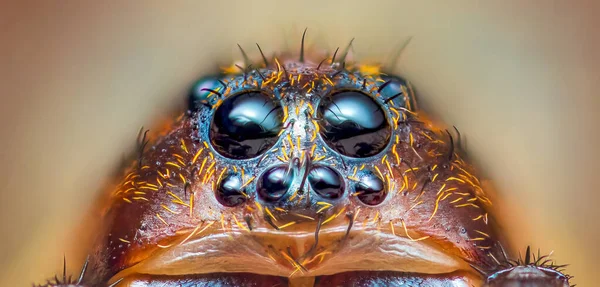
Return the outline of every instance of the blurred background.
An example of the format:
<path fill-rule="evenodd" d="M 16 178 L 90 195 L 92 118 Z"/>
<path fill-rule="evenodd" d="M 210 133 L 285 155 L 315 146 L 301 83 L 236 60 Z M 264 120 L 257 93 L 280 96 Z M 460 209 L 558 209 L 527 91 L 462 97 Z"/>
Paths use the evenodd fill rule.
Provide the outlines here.
<path fill-rule="evenodd" d="M 600 158 L 599 146 L 600 64 L 599 1 L 347 1 L 195 1 L 164 2 L 157 1 L 0 1 L 0 238 L 0 286 L 29 286 L 61 272 L 64 253 L 71 272 L 77 272 L 89 240 L 86 215 L 121 159 L 132 147 L 138 130 L 183 104 L 188 87 L 201 75 L 217 71 L 217 64 L 229 64 L 232 59 L 240 59 L 235 43 L 240 43 L 252 56 L 258 56 L 254 43 L 259 42 L 267 54 L 285 49 L 298 49 L 302 30 L 308 26 L 307 45 L 332 51 L 355 37 L 354 52 L 358 59 L 382 62 L 409 37 L 413 38 L 396 65 L 396 72 L 413 81 L 421 106 L 461 131 L 468 152 L 495 187 L 497 216 L 512 245 L 524 251 L 527 244 L 552 254 L 559 264 L 567 263 L 579 286 L 596 286 L 600 208 L 595 171 Z"/>

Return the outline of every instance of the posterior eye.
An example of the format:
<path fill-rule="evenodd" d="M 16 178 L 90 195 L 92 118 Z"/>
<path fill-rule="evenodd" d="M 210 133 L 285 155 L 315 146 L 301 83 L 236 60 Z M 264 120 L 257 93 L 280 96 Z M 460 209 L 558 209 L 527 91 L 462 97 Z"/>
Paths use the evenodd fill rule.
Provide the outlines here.
<path fill-rule="evenodd" d="M 191 89 L 190 94 L 188 101 L 188 105 L 189 109 L 194 110 L 203 103 L 207 103 L 211 94 L 210 90 L 218 90 L 223 87 L 221 85 L 218 78 L 211 76 L 205 77 L 200 79 L 193 85 Z"/>
<path fill-rule="evenodd" d="M 384 113 L 380 105 L 368 95 L 358 91 L 339 91 L 323 99 L 319 107 L 319 115 L 322 120 L 321 124 L 322 130 L 321 134 L 329 146 L 344 155 L 352 157 L 362 158 L 372 156 L 382 151 L 388 143 L 391 133 L 391 129 L 387 121 Z"/>
<path fill-rule="evenodd" d="M 222 105 L 218 107 L 215 113 L 210 131 L 211 142 L 216 151 L 226 157 L 237 159 L 247 159 L 255 157 L 261 154 L 274 145 L 277 140 L 277 136 L 282 127 L 283 112 L 280 104 L 269 96 L 261 92 L 256 91 L 252 91 L 233 96 L 224 101 Z"/>

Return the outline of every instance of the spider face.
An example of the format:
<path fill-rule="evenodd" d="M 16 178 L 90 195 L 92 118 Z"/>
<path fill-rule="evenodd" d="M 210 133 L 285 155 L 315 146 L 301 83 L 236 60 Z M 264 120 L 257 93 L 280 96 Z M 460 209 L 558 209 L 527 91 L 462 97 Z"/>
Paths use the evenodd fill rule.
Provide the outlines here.
<path fill-rule="evenodd" d="M 475 272 L 479 270 L 500 270 L 507 259 L 503 254 L 487 210 L 491 204 L 472 168 L 457 149 L 451 133 L 433 124 L 416 106 L 412 88 L 401 78 L 380 73 L 377 69 L 326 59 L 319 63 L 302 57 L 300 61 L 285 57 L 265 62 L 263 68 L 244 68 L 241 72 L 202 79 L 193 87 L 188 110 L 133 163 L 111 195 L 111 202 L 103 217 L 107 226 L 90 258 L 91 269 L 81 284 L 98 285 L 110 283 L 139 286 L 197 285 L 202 286 L 273 286 L 277 285 L 312 286 L 374 286 L 378 284 L 406 286 L 478 286 L 490 277 L 490 284 L 512 274 Z M 513 277 L 532 272 L 517 270 Z"/>

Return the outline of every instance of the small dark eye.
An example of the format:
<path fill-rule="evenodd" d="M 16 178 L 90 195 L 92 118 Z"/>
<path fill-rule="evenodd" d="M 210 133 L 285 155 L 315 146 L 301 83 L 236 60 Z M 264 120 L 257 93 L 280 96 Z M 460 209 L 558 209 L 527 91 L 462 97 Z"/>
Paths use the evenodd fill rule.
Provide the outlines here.
<path fill-rule="evenodd" d="M 344 189 L 343 181 L 338 173 L 331 168 L 326 166 L 316 166 L 311 169 L 308 176 L 308 180 L 313 190 L 322 197 L 328 199 L 335 199 L 339 198 L 343 195 Z"/>
<path fill-rule="evenodd" d="M 246 159 L 258 156 L 274 145 L 277 140 L 277 136 L 282 127 L 283 112 L 280 104 L 267 95 L 261 92 L 246 92 L 227 99 L 216 110 L 210 132 L 211 142 L 216 151 L 224 156 L 235 159 Z"/>
<path fill-rule="evenodd" d="M 365 204 L 373 206 L 382 203 L 385 199 L 387 193 L 386 192 L 383 181 L 378 177 L 372 174 L 368 174 L 368 175 L 361 179 L 361 181 L 356 185 L 355 190 L 357 194 L 358 199 Z"/>
<path fill-rule="evenodd" d="M 283 197 L 290 187 L 294 179 L 294 174 L 292 170 L 288 170 L 287 166 L 277 166 L 270 169 L 262 175 L 257 184 L 257 189 L 258 195 L 262 198 L 267 201 L 273 202 L 278 200 Z"/>
<path fill-rule="evenodd" d="M 218 90 L 222 87 L 217 77 L 208 76 L 210 77 L 205 77 L 197 81 L 192 87 L 189 97 L 189 101 L 188 105 L 191 110 L 194 110 L 204 102 L 208 104 L 211 92 L 204 89 Z"/>
<path fill-rule="evenodd" d="M 229 175 L 220 182 L 216 191 L 216 196 L 218 201 L 225 206 L 232 207 L 242 204 L 246 201 L 246 196 L 243 189 L 243 183 L 240 177 L 235 175 Z"/>
<path fill-rule="evenodd" d="M 362 158 L 372 156 L 380 152 L 387 146 L 391 133 L 391 129 L 386 119 L 385 114 L 378 103 L 368 95 L 358 91 L 341 91 L 324 98 L 319 106 L 319 115 L 321 119 L 321 134 L 329 146 L 343 155 Z"/>

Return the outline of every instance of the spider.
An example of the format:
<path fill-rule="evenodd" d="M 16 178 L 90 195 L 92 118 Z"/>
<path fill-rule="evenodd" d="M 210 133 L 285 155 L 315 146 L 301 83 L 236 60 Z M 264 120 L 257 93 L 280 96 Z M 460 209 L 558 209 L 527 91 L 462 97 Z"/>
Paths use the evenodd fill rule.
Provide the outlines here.
<path fill-rule="evenodd" d="M 222 75 L 203 77 L 191 88 L 188 107 L 167 129 L 158 131 L 151 142 L 146 131 L 140 131 L 138 152 L 112 191 L 108 192 L 109 204 L 102 214 L 104 226 L 77 279 L 68 278 L 65 272 L 43 286 L 445 286 L 569 286 L 569 276 L 547 256 L 535 255 L 528 246 L 524 258 L 513 259 L 506 255 L 488 210 L 491 202 L 452 132 L 437 125 L 418 107 L 412 87 L 401 77 L 385 74 L 378 66 L 364 65 L 347 60 L 350 45 L 340 52 L 339 48 L 330 56 L 304 52 L 305 29 L 299 55 L 285 54 L 267 58 L 257 43 L 263 62 L 252 62 L 240 46 L 245 64 L 227 67 Z"/>

